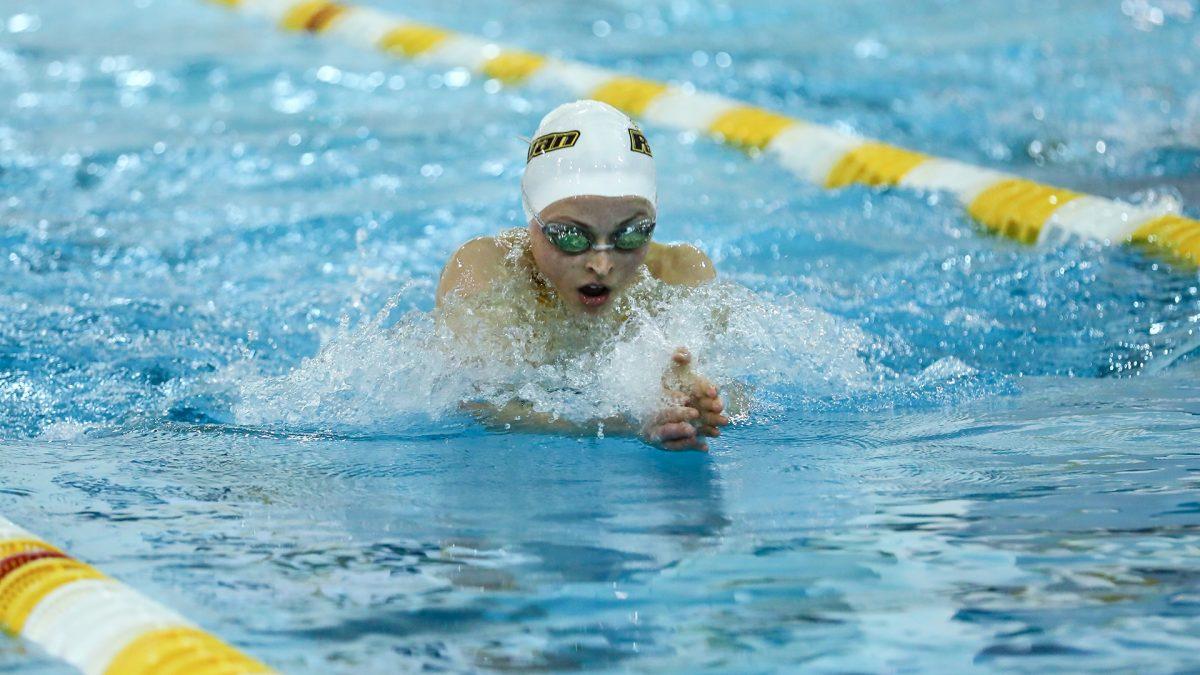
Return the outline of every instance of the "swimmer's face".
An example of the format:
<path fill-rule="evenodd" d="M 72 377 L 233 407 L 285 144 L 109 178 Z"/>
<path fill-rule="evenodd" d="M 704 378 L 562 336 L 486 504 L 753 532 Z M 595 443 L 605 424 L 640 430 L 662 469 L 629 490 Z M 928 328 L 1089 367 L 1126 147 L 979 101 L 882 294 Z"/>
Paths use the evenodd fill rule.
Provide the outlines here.
<path fill-rule="evenodd" d="M 549 241 L 535 220 L 529 222 L 533 258 L 540 272 L 546 277 L 569 308 L 588 314 L 598 314 L 609 307 L 612 299 L 634 281 L 649 249 L 649 242 L 632 250 L 613 248 L 599 251 L 590 249 L 580 254 L 566 253 Z M 611 244 L 613 235 L 640 221 L 655 218 L 655 207 L 646 199 L 639 197 L 612 197 L 584 195 L 567 198 L 553 202 L 538 214 L 544 223 L 566 223 L 580 226 L 596 244 Z"/>

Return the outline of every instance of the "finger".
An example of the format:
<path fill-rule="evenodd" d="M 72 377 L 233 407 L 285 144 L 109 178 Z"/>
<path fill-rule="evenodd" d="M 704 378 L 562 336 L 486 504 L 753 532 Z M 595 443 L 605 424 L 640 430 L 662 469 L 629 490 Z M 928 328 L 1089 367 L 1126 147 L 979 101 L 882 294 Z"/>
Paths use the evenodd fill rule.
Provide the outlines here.
<path fill-rule="evenodd" d="M 720 413 L 724 408 L 723 402 L 718 398 L 701 398 L 696 401 L 694 407 L 704 412 Z"/>
<path fill-rule="evenodd" d="M 702 422 L 707 424 L 724 425 L 729 423 L 729 417 L 720 413 L 714 412 L 701 412 L 701 418 Z"/>
<path fill-rule="evenodd" d="M 659 411 L 654 418 L 654 423 L 656 426 L 670 423 L 685 422 L 700 418 L 701 413 L 694 408 L 686 406 L 672 406 Z"/>
<path fill-rule="evenodd" d="M 690 352 L 683 348 L 677 348 L 672 357 L 672 363 L 668 372 L 664 374 L 664 378 L 670 378 L 667 380 L 687 393 L 691 390 L 688 384 L 692 380 L 693 376 L 690 370 L 691 356 Z"/>
<path fill-rule="evenodd" d="M 674 441 L 688 439 L 694 439 L 696 435 L 696 428 L 689 423 L 683 422 L 675 422 L 661 425 L 655 430 L 655 437 L 661 441 Z"/>
<path fill-rule="evenodd" d="M 718 393 L 717 389 L 713 383 L 706 378 L 699 376 L 695 376 L 691 384 L 691 394 L 698 398 L 716 398 Z"/>
<path fill-rule="evenodd" d="M 691 401 L 691 397 L 682 392 L 666 388 L 663 391 L 665 401 L 670 404 L 677 406 L 685 406 Z"/>
<path fill-rule="evenodd" d="M 687 348 L 682 346 L 676 348 L 672 356 L 673 361 L 678 365 L 686 365 L 690 363 L 691 359 L 691 355 Z"/>
<path fill-rule="evenodd" d="M 699 399 L 713 399 L 718 398 L 718 390 L 712 380 L 701 375 L 693 375 L 691 382 L 691 395 Z"/>
<path fill-rule="evenodd" d="M 667 450 L 674 451 L 678 451 L 693 450 L 707 453 L 708 447 L 706 443 L 697 443 L 695 439 L 690 439 L 685 441 L 680 441 L 664 442 L 661 447 Z"/>
<path fill-rule="evenodd" d="M 721 435 L 721 431 L 718 427 L 709 425 L 703 425 L 698 428 L 699 435 L 711 437 L 717 437 Z"/>
<path fill-rule="evenodd" d="M 703 438 L 692 436 L 694 437 L 683 439 L 675 439 L 670 441 L 670 445 L 677 449 L 688 450 L 707 451 L 708 446 Z"/>
<path fill-rule="evenodd" d="M 697 419 L 701 417 L 701 413 L 694 408 L 685 406 L 676 406 L 665 410 L 660 413 L 662 423 L 686 422 Z"/>

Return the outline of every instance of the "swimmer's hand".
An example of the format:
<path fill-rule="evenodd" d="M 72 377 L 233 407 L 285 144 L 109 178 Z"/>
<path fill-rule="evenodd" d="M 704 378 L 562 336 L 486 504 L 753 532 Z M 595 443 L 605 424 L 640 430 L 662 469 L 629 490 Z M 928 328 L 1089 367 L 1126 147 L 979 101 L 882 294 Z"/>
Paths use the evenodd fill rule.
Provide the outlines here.
<path fill-rule="evenodd" d="M 640 437 L 646 442 L 672 451 L 685 450 L 708 451 L 708 445 L 699 434 L 694 421 L 699 418 L 699 413 L 696 409 L 682 405 L 668 405 L 653 416 L 643 427 Z"/>
<path fill-rule="evenodd" d="M 644 440 L 668 450 L 708 450 L 707 437 L 720 437 L 722 427 L 729 423 L 729 418 L 722 414 L 724 407 L 717 388 L 709 380 L 691 369 L 691 354 L 684 347 L 678 347 L 672 357 L 672 365 L 663 378 L 663 384 L 666 406 L 651 418 L 643 428 L 642 435 Z"/>
<path fill-rule="evenodd" d="M 730 419 L 722 414 L 725 409 L 725 405 L 716 386 L 709 380 L 691 369 L 691 355 L 686 348 L 678 347 L 672 356 L 673 364 L 671 378 L 681 392 L 688 396 L 687 406 L 700 412 L 696 422 L 700 435 L 714 437 L 721 435 L 720 427 L 729 424 Z"/>

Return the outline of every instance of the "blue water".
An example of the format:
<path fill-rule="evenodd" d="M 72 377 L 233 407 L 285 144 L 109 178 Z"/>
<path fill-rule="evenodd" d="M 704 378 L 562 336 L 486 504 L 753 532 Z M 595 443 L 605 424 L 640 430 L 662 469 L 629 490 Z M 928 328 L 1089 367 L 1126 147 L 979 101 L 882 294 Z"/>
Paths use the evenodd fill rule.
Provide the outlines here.
<path fill-rule="evenodd" d="M 618 407 L 666 341 L 696 338 L 704 304 L 733 304 L 729 329 L 697 349 L 701 367 L 723 382 L 752 382 L 755 407 L 704 455 L 661 453 L 630 439 L 489 432 L 453 404 L 472 385 L 503 386 L 506 373 L 460 374 L 441 355 L 427 315 L 440 265 L 462 240 L 516 225 L 524 137 L 560 98 L 554 92 L 498 91 L 457 71 L 436 71 L 272 29 L 199 2 L 104 4 L 6 1 L 0 16 L 0 511 L 289 673 L 507 669 L 759 672 L 805 667 L 816 671 L 1174 671 L 1200 668 L 1200 469 L 1197 365 L 1200 277 L 1128 250 L 1075 241 L 1034 249 L 983 235 L 943 196 L 850 189 L 832 193 L 799 183 L 778 166 L 689 135 L 647 127 L 661 174 L 660 237 L 698 242 L 716 261 L 723 283 L 690 300 L 653 336 L 620 346 L 597 369 L 560 370 L 603 404 Z M 912 147 L 1139 203 L 1200 205 L 1200 52 L 1195 1 L 909 3 L 811 3 L 792 9 L 765 2 L 500 3 L 420 2 L 376 4 L 423 20 L 643 75 L 676 80 Z M 59 672 L 63 668 L 18 640 L 0 638 L 0 671 Z M 553 382 L 527 382 L 553 411 L 587 416 L 578 402 L 553 399 Z"/>

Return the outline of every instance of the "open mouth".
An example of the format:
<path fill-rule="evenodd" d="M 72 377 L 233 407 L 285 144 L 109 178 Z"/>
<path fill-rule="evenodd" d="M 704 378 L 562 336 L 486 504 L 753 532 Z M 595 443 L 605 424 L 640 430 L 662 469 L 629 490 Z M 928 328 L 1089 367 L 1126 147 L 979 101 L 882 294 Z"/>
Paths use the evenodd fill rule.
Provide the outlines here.
<path fill-rule="evenodd" d="M 592 307 L 598 307 L 603 305 L 609 299 L 610 291 L 608 287 L 601 284 L 592 283 L 582 286 L 578 289 L 581 301 L 585 306 Z"/>

